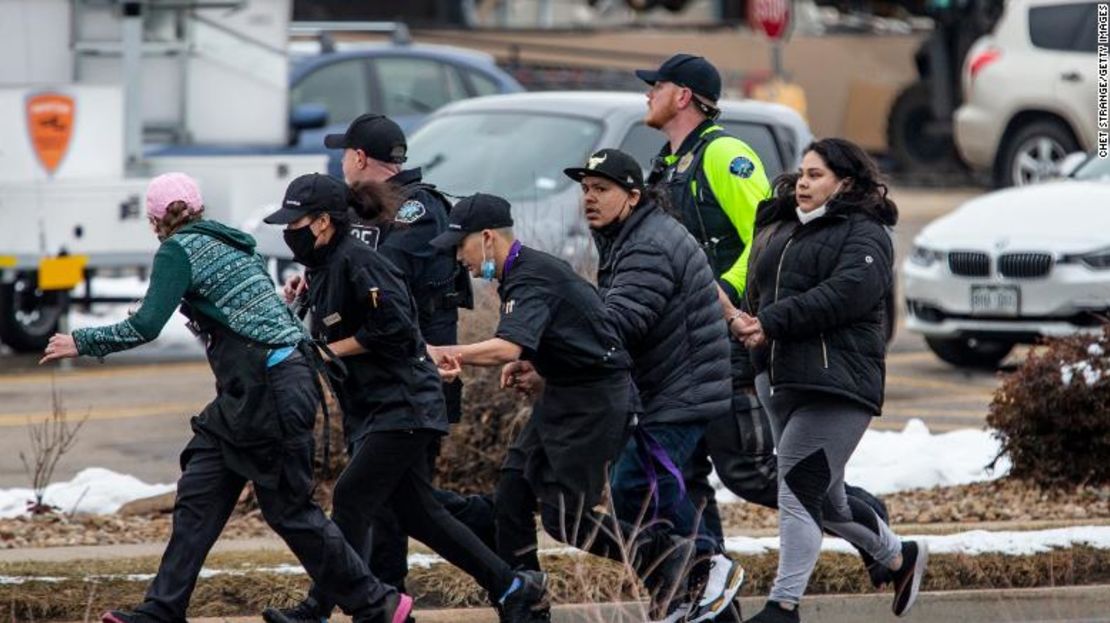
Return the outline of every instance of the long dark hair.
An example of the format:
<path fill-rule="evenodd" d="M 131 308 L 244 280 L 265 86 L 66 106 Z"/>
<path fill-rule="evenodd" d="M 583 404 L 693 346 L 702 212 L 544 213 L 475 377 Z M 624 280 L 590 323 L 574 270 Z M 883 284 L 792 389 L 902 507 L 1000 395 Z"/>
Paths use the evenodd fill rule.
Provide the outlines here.
<path fill-rule="evenodd" d="M 360 220 L 368 224 L 377 224 L 392 223 L 404 198 L 396 186 L 388 182 L 359 181 L 350 185 L 348 196 L 348 203 L 355 216 Z"/>
<path fill-rule="evenodd" d="M 889 197 L 889 188 L 883 180 L 875 162 L 862 148 L 848 140 L 837 138 L 827 138 L 812 142 L 803 153 L 814 152 L 820 156 L 828 168 L 840 179 L 850 179 L 850 184 L 834 198 L 829 201 L 829 209 L 837 211 L 860 211 L 868 214 L 885 225 L 892 226 L 898 222 L 898 212 L 896 204 Z M 796 184 L 801 174 L 797 171 L 781 174 L 774 182 L 772 197 L 760 203 L 757 213 L 757 225 L 765 225 L 773 221 L 793 218 L 793 212 L 797 204 L 795 194 Z"/>

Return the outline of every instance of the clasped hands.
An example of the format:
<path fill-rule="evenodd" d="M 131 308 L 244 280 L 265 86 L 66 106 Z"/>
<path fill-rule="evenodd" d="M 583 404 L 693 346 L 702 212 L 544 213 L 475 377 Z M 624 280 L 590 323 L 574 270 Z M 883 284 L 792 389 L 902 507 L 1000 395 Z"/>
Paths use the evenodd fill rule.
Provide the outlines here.
<path fill-rule="evenodd" d="M 765 344 L 767 340 L 759 318 L 742 311 L 738 311 L 729 324 L 729 329 L 732 336 L 736 339 L 741 342 L 749 349 L 753 349 Z"/>

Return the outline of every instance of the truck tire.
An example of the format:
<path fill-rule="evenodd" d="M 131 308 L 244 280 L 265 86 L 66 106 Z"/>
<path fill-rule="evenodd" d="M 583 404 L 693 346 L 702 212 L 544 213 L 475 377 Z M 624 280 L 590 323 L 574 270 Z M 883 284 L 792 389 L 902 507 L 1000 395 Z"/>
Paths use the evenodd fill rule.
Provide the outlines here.
<path fill-rule="evenodd" d="M 1002 146 L 993 171 L 995 187 L 1001 188 L 1026 185 L 1041 182 L 1056 175 L 1056 168 L 1067 155 L 1080 150 L 1079 144 L 1066 124 L 1055 119 L 1040 119 L 1011 129 L 1002 140 Z"/>
<path fill-rule="evenodd" d="M 893 102 L 888 118 L 887 141 L 890 154 L 903 172 L 923 172 L 956 170 L 960 167 L 953 136 L 950 131 L 940 131 L 941 121 L 935 118 L 931 104 L 931 93 L 927 83 L 919 81 L 904 89 Z"/>
<path fill-rule="evenodd" d="M 68 307 L 68 294 L 64 292 L 45 292 L 37 290 L 37 275 L 33 273 L 20 273 L 13 283 L 0 284 L 0 340 L 16 352 L 25 353 L 40 351 L 45 348 L 51 336 L 57 331 L 60 318 Z"/>
<path fill-rule="evenodd" d="M 964 338 L 945 338 L 925 337 L 928 348 L 942 360 L 957 367 L 991 370 L 997 369 L 998 365 L 1007 357 L 1014 347 L 1014 342 L 1006 341 L 984 340 Z"/>

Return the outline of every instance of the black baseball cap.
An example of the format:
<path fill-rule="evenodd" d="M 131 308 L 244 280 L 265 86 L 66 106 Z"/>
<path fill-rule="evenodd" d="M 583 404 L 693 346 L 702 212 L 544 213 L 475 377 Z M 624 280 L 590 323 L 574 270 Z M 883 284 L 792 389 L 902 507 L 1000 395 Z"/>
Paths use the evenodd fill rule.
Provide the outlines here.
<path fill-rule="evenodd" d="M 680 53 L 670 57 L 656 70 L 636 70 L 635 75 L 646 83 L 653 85 L 658 82 L 671 82 L 690 89 L 696 94 L 715 102 L 720 99 L 721 91 L 721 79 L 718 70 L 704 57 Z"/>
<path fill-rule="evenodd" d="M 477 193 L 462 199 L 452 207 L 448 217 L 448 225 L 446 230 L 431 240 L 429 244 L 440 249 L 451 249 L 457 246 L 468 234 L 489 229 L 498 229 L 512 226 L 511 206 L 508 201 L 495 195 Z"/>
<path fill-rule="evenodd" d="M 574 167 L 564 169 L 564 173 L 573 180 L 581 182 L 587 176 L 597 176 L 606 178 L 618 184 L 627 190 L 643 190 L 643 174 L 639 163 L 630 155 L 620 150 L 607 148 L 599 150 L 590 157 L 584 167 Z"/>
<path fill-rule="evenodd" d="M 308 214 L 317 213 L 342 213 L 348 210 L 347 197 L 348 187 L 342 182 L 328 175 L 313 173 L 295 178 L 287 187 L 281 208 L 265 218 L 264 223 L 282 225 L 294 222 Z"/>
<path fill-rule="evenodd" d="M 344 149 L 348 148 L 361 150 L 376 160 L 400 164 L 407 160 L 407 148 L 406 137 L 398 124 L 384 115 L 368 113 L 357 117 L 343 134 L 327 134 L 324 139 L 324 146 L 330 149 Z"/>

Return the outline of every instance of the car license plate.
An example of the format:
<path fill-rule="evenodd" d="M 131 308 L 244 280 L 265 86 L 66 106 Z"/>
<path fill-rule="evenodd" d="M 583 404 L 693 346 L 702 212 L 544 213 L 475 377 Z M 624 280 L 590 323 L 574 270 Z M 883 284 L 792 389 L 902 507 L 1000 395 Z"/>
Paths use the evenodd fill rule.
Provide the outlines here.
<path fill-rule="evenodd" d="M 1020 288 L 1016 286 L 971 286 L 970 306 L 972 315 L 998 316 L 1017 316 L 1020 312 Z"/>

